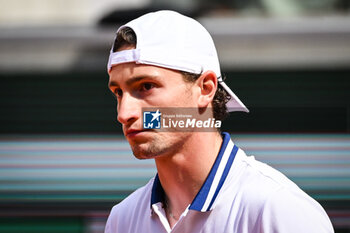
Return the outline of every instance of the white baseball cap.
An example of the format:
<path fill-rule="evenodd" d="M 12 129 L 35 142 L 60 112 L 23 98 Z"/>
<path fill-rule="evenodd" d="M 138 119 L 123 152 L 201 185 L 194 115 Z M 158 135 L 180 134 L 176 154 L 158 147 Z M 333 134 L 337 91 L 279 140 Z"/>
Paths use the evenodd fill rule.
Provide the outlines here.
<path fill-rule="evenodd" d="M 138 64 L 145 64 L 158 66 L 198 74 L 209 70 L 215 72 L 219 83 L 227 92 L 231 97 L 230 101 L 226 104 L 228 111 L 237 111 L 250 112 L 247 108 L 226 84 L 222 80 L 219 61 L 214 43 L 209 33 L 200 23 L 193 19 L 173 11 L 165 10 L 155 12 L 146 14 L 129 22 L 118 29 L 118 31 L 126 27 L 132 28 L 136 35 L 137 41 L 135 49 L 113 52 L 113 46 L 111 50 L 108 63 L 108 72 L 110 72 L 113 66 L 121 63 L 134 62 Z"/>

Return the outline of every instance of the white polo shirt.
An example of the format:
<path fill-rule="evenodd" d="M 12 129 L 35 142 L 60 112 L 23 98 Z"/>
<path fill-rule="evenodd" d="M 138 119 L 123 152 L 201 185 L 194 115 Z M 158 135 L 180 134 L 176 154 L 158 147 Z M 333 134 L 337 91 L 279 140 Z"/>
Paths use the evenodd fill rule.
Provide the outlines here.
<path fill-rule="evenodd" d="M 326 213 L 320 205 L 280 172 L 265 164 L 257 161 L 253 157 L 249 157 L 231 141 L 229 134 L 223 132 L 223 142 L 216 160 L 206 180 L 193 201 L 183 213 L 175 226 L 171 230 L 161 203 L 164 198 L 164 191 L 157 176 L 151 179 L 149 183 L 137 190 L 120 203 L 113 207 L 105 228 L 105 233 L 165 233 L 169 232 L 178 233 L 271 233 L 330 233 L 334 232 L 332 225 Z"/>

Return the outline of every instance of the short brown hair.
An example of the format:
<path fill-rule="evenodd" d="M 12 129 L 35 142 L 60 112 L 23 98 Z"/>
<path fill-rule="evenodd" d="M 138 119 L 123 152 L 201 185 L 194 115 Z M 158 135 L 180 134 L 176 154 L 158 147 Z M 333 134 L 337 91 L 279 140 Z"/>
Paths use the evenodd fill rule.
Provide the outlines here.
<path fill-rule="evenodd" d="M 218 85 L 214 98 L 212 102 L 213 108 L 213 117 L 217 120 L 224 120 L 228 115 L 226 104 L 231 98 L 231 96 L 227 94 L 227 92 L 223 89 L 221 85 Z M 128 27 L 125 27 L 118 31 L 113 47 L 113 52 L 117 51 L 124 46 L 128 45 L 132 45 L 136 46 L 137 38 L 135 33 L 132 29 Z M 183 75 L 184 81 L 189 82 L 195 82 L 201 75 L 202 74 L 188 73 L 190 72 L 180 71 Z"/>
<path fill-rule="evenodd" d="M 130 28 L 129 27 L 125 27 L 118 31 L 113 47 L 113 52 L 117 52 L 120 48 L 126 45 L 132 45 L 136 46 L 136 35 L 134 31 Z"/>

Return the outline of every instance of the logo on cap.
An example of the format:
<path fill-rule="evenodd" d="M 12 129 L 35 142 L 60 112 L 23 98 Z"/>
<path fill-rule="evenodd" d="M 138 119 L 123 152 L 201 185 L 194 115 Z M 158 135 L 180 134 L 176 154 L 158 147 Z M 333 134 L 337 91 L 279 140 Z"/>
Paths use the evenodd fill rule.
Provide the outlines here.
<path fill-rule="evenodd" d="M 146 129 L 160 129 L 161 127 L 161 112 L 159 112 L 159 108 L 157 111 L 144 111 L 143 114 L 143 128 Z"/>

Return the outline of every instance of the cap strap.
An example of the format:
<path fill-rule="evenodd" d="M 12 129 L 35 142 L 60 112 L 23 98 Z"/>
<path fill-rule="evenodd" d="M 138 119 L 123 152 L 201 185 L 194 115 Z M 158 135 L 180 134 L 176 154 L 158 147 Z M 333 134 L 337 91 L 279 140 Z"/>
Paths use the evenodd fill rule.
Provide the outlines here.
<path fill-rule="evenodd" d="M 108 66 L 108 70 L 109 72 L 113 65 L 130 62 L 138 61 L 140 57 L 140 53 L 139 49 L 132 49 L 128 50 L 124 50 L 116 52 L 111 52 L 109 58 Z"/>

